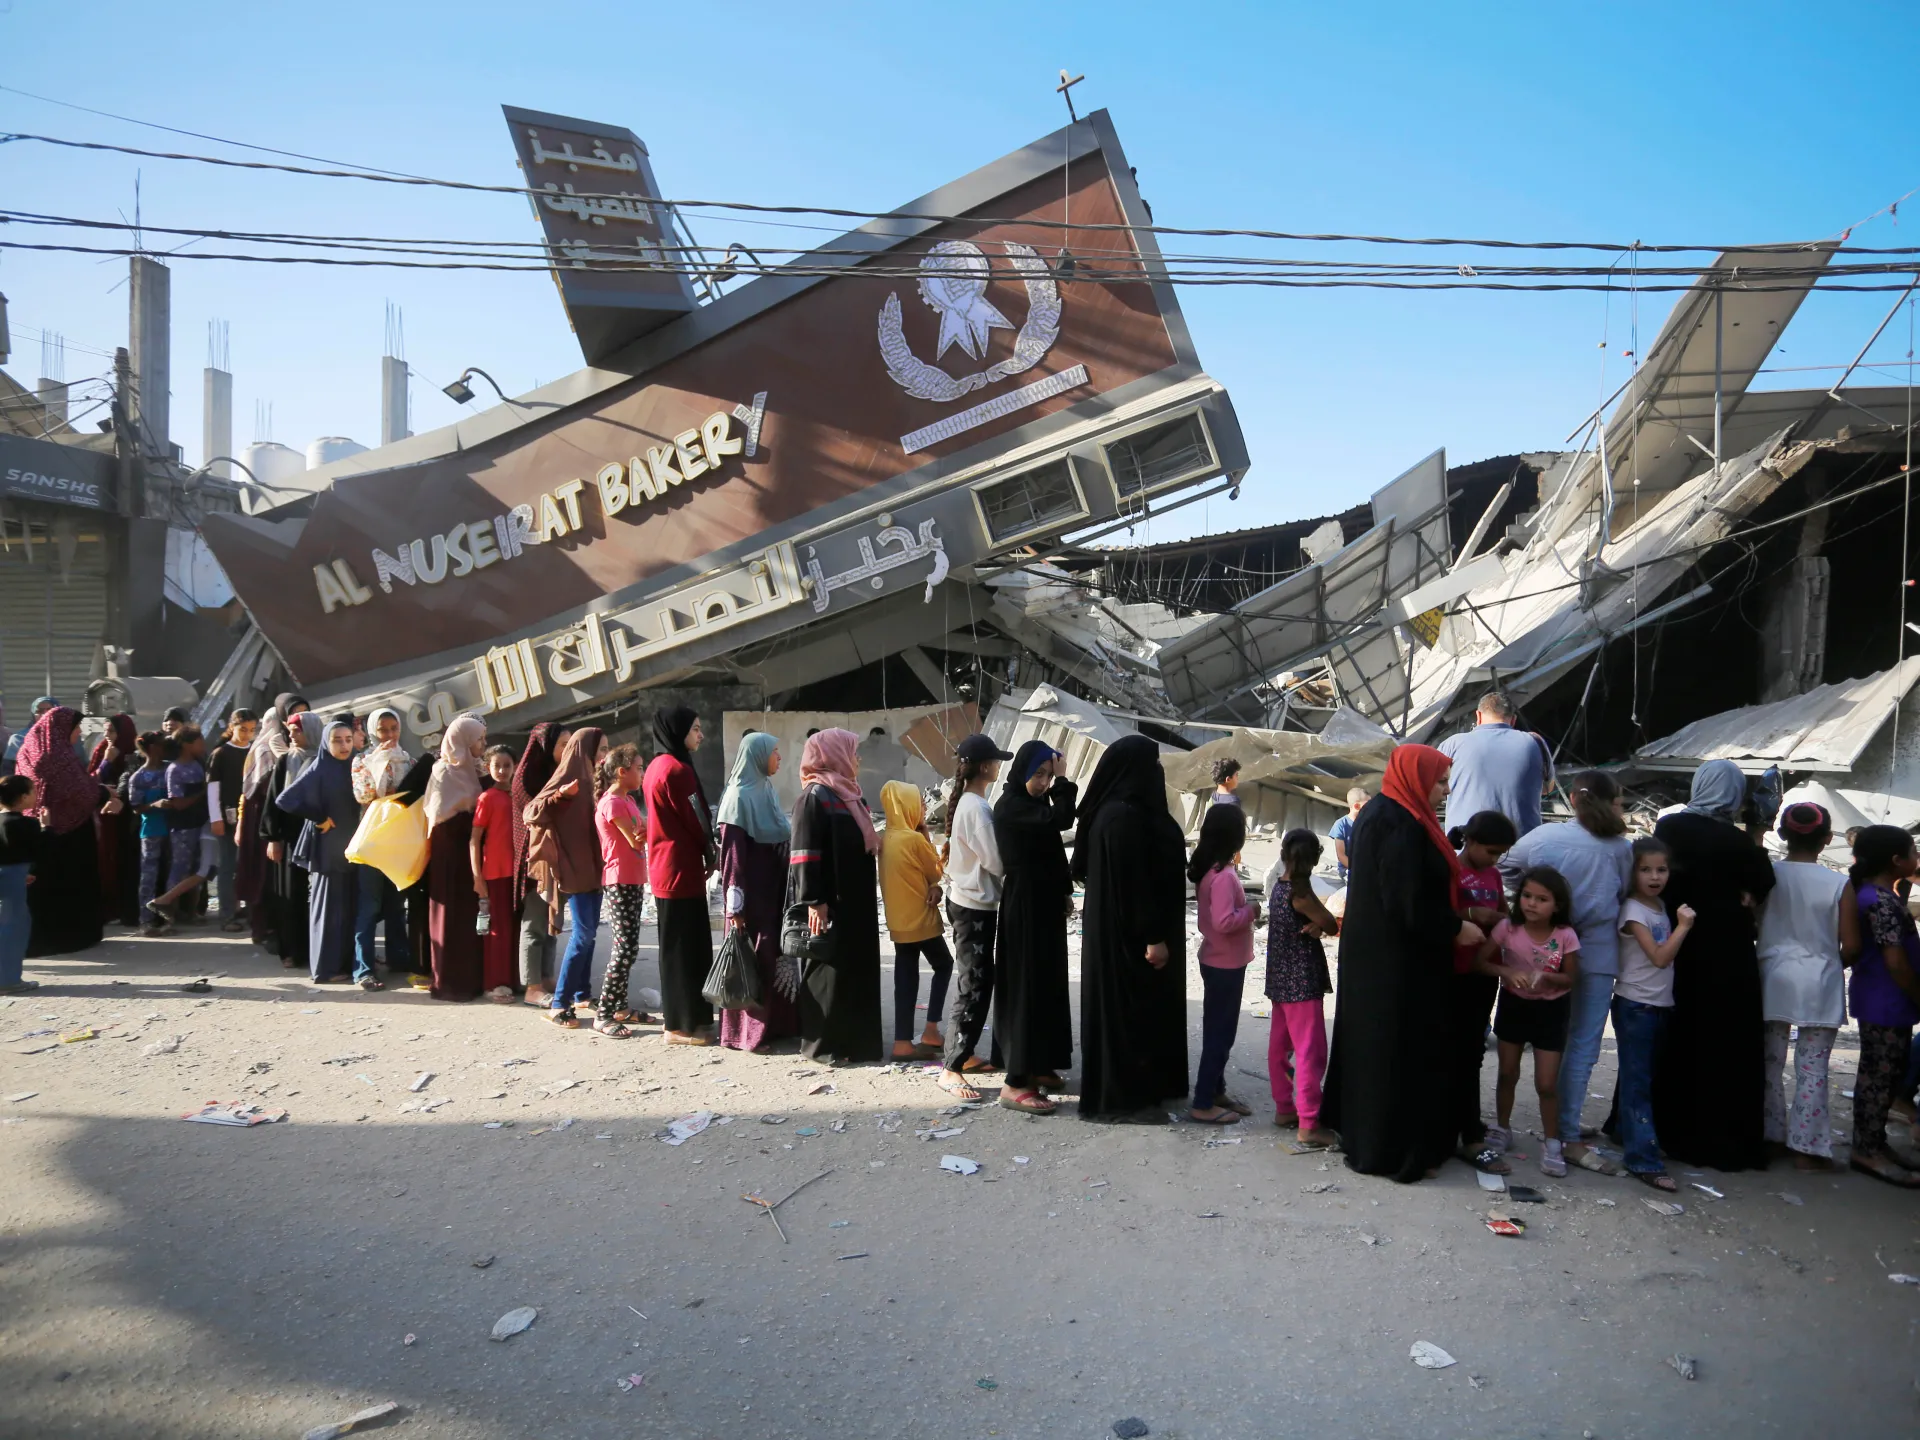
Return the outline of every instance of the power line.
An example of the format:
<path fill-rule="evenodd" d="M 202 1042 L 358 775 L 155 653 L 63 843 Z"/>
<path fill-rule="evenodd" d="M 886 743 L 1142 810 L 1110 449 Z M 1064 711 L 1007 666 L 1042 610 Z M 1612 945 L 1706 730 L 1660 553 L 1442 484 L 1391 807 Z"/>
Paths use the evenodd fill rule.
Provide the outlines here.
<path fill-rule="evenodd" d="M 1408 246 L 1432 246 L 1500 249 L 1573 249 L 1625 253 L 1678 253 L 1710 251 L 1735 254 L 1793 254 L 1832 248 L 1848 253 L 1913 254 L 1919 247 L 1829 247 L 1825 242 L 1805 241 L 1723 245 L 1580 241 L 1523 241 L 1445 237 L 1400 237 L 1359 234 L 1290 232 L 1240 227 L 1181 227 L 1119 222 L 1068 222 L 1029 217 L 999 217 L 868 210 L 812 205 L 775 205 L 733 200 L 641 198 L 631 194 L 578 192 L 568 197 L 575 200 L 644 200 L 670 210 L 713 209 L 765 214 L 823 215 L 858 220 L 1027 226 L 1052 230 L 1101 231 L 1205 237 L 1239 237 L 1302 242 L 1337 242 Z M 235 168 L 523 197 L 548 198 L 558 192 L 521 186 L 493 185 L 364 169 L 308 167 L 139 148 L 19 132 L 0 134 L 0 143 L 27 141 L 64 147 Z"/>
<path fill-rule="evenodd" d="M 1077 267 L 1068 284 L 1136 285 L 1153 282 L 1189 287 L 1358 288 L 1405 290 L 1468 290 L 1522 292 L 1611 292 L 1625 288 L 1613 282 L 1512 283 L 1460 276 L 1452 279 L 1368 278 L 1361 272 L 1335 276 L 1200 273 L 1190 274 L 1142 270 L 1119 275 L 1089 274 L 1089 267 Z M 549 274 L 557 267 L 548 263 L 512 263 L 483 259 L 425 261 L 400 258 L 388 251 L 373 259 L 315 255 L 272 255 L 174 250 L 167 259 L 323 266 Z M 912 280 L 921 274 L 916 266 L 794 264 L 778 266 L 735 265 L 736 274 L 747 276 L 859 278 L 878 280 Z M 713 266 L 658 262 L 619 263 L 596 260 L 579 268 L 600 273 L 640 273 L 709 276 Z M 131 247 L 96 247 L 34 242 L 0 241 L 0 249 L 108 256 L 152 255 L 152 251 Z M 1897 291 L 1909 288 L 1908 284 L 1862 284 L 1820 283 L 1817 289 L 1840 293 Z M 1808 288 L 1803 284 L 1747 284 L 1739 286 L 1742 293 L 1798 292 Z M 1640 293 L 1683 292 L 1694 288 L 1691 284 L 1639 285 Z M 1026 272 L 1008 268 L 993 273 L 1003 279 L 1030 279 Z M 1903 265 L 1869 272 L 1910 274 L 1914 267 Z"/>

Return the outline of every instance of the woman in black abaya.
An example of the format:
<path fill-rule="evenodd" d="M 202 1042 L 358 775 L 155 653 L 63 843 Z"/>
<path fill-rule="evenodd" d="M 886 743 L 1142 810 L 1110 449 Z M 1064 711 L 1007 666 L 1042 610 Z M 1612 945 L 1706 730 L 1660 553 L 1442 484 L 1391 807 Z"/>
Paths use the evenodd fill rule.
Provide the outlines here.
<path fill-rule="evenodd" d="M 1066 926 L 1072 903 L 1072 881 L 1062 833 L 1073 826 L 1077 786 L 1054 773 L 1059 754 L 1043 742 L 1030 739 L 1016 753 L 993 811 L 995 838 L 1005 869 L 998 919 L 993 1031 L 995 1064 L 1004 1064 L 1006 1075 L 999 1104 L 1033 1113 L 1050 1113 L 1053 1105 L 1041 1091 L 1062 1088 L 1060 1073 L 1072 1063 L 1072 1035 Z"/>
<path fill-rule="evenodd" d="M 1361 810 L 1351 838 L 1348 894 L 1341 932 L 1336 1012 L 1322 1110 L 1322 1126 L 1339 1132 L 1348 1168 L 1409 1183 L 1431 1175 L 1455 1148 L 1449 1103 L 1447 1030 L 1440 1020 L 1447 1012 L 1456 942 L 1478 945 L 1485 936 L 1460 914 L 1459 863 L 1436 818 L 1452 760 L 1430 746 L 1400 745 L 1392 753 L 1381 792 Z"/>
<path fill-rule="evenodd" d="M 876 855 L 880 844 L 857 781 L 859 736 L 838 728 L 822 730 L 807 738 L 801 764 L 802 792 L 792 819 L 788 903 L 807 905 L 812 933 L 833 935 L 830 955 L 805 961 L 798 1000 L 803 1055 L 826 1064 L 877 1062 L 883 1058 Z"/>
<path fill-rule="evenodd" d="M 1714 760 L 1697 770 L 1686 810 L 1659 820 L 1654 834 L 1670 848 L 1672 876 L 1663 898 L 1671 906 L 1691 905 L 1697 918 L 1673 971 L 1673 1007 L 1669 1031 L 1653 1077 L 1653 1118 L 1660 1146 L 1672 1158 L 1725 1171 L 1767 1167 L 1764 1127 L 1765 1079 L 1762 989 L 1756 949 L 1758 908 L 1776 884 L 1771 860 L 1735 821 L 1747 794 L 1745 776 L 1731 760 Z"/>
<path fill-rule="evenodd" d="M 1086 884 L 1082 951 L 1081 1116 L 1088 1119 L 1124 1117 L 1188 1093 L 1185 997 L 1185 841 L 1169 812 L 1157 744 L 1143 735 L 1127 735 L 1107 748 L 1082 797 L 1071 874 Z"/>

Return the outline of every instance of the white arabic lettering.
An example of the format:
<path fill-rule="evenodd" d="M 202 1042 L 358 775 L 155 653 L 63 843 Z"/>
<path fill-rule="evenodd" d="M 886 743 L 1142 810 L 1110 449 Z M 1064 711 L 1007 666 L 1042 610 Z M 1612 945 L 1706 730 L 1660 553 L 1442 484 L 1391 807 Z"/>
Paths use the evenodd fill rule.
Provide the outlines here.
<path fill-rule="evenodd" d="M 824 612 L 829 607 L 831 591 L 869 579 L 875 589 L 881 588 L 883 574 L 928 555 L 935 556 L 934 567 L 927 579 L 927 599 L 931 598 L 932 586 L 945 579 L 948 565 L 943 543 L 936 533 L 936 523 L 932 518 L 920 522 L 918 538 L 902 526 L 888 526 L 873 537 L 860 536 L 857 543 L 863 563 L 831 576 L 825 575 L 814 546 L 809 545 L 806 571 L 812 582 L 810 589 L 812 606 L 816 612 Z M 897 553 L 878 558 L 875 553 L 875 544 L 901 546 Z"/>
<path fill-rule="evenodd" d="M 633 154 L 624 152 L 616 157 L 603 145 L 596 141 L 589 156 L 574 154 L 570 141 L 563 141 L 558 151 L 548 150 L 543 147 L 536 130 L 530 128 L 527 132 L 531 142 L 531 155 L 535 165 L 550 162 L 565 164 L 570 172 L 577 172 L 581 166 L 636 174 L 639 165 Z"/>

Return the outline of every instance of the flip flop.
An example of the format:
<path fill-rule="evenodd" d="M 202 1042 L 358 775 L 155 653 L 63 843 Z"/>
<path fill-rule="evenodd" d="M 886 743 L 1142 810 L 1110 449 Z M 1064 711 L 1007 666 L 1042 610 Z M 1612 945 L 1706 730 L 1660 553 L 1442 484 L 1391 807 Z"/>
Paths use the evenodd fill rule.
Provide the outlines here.
<path fill-rule="evenodd" d="M 1920 1175 L 1908 1173 L 1891 1175 L 1876 1169 L 1862 1159 L 1854 1158 L 1849 1161 L 1849 1168 L 1898 1188 L 1920 1188 Z"/>
<path fill-rule="evenodd" d="M 962 1080 L 957 1083 L 949 1082 L 944 1075 L 936 1079 L 936 1083 L 940 1089 L 962 1101 L 967 1102 L 977 1101 L 981 1098 L 979 1092 Z"/>
<path fill-rule="evenodd" d="M 593 1028 L 595 1033 L 612 1038 L 631 1038 L 633 1033 L 628 1027 L 615 1021 L 603 1018 L 595 1021 Z"/>
<path fill-rule="evenodd" d="M 971 1056 L 960 1066 L 960 1073 L 967 1074 L 985 1074 L 1000 1073 L 1002 1067 L 990 1063 L 977 1056 Z"/>
<path fill-rule="evenodd" d="M 1677 1193 L 1679 1187 L 1668 1172 L 1660 1171 L 1658 1172 L 1628 1172 L 1635 1180 L 1663 1193 Z"/>
<path fill-rule="evenodd" d="M 1252 1108 L 1228 1096 L 1221 1096 L 1216 1099 L 1216 1107 L 1228 1109 L 1243 1117 L 1250 1117 L 1253 1113 Z"/>
<path fill-rule="evenodd" d="M 580 1029 L 581 1022 L 572 1009 L 551 1012 L 549 1018 L 551 1023 L 561 1028 L 572 1030 Z"/>
<path fill-rule="evenodd" d="M 997 1102 L 1000 1106 L 1008 1109 L 1036 1115 L 1050 1115 L 1056 1112 L 1058 1105 L 1035 1092 L 1028 1092 L 1023 1095 L 1010 1094 L 1003 1088 Z"/>
<path fill-rule="evenodd" d="M 1200 1116 L 1189 1112 L 1189 1120 L 1196 1124 L 1218 1126 L 1230 1125 L 1238 1123 L 1240 1116 L 1232 1110 L 1217 1106 L 1223 1112 L 1210 1118 Z"/>
<path fill-rule="evenodd" d="M 1566 1156 L 1570 1163 L 1590 1172 L 1611 1176 L 1618 1176 L 1623 1173 L 1623 1169 L 1601 1155 L 1596 1148 L 1589 1146 L 1580 1156 Z"/>
<path fill-rule="evenodd" d="M 1498 1151 L 1489 1146 L 1477 1149 L 1462 1147 L 1457 1153 L 1460 1158 L 1482 1173 L 1505 1176 L 1512 1174 L 1512 1168 Z"/>

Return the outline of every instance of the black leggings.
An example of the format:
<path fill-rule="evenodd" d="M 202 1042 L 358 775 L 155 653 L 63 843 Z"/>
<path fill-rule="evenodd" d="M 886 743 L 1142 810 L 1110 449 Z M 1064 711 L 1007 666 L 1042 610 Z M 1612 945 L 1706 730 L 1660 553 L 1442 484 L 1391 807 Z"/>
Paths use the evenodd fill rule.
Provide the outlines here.
<path fill-rule="evenodd" d="M 894 942 L 894 971 L 895 1039 L 900 1042 L 912 1042 L 915 1034 L 914 1021 L 918 994 L 919 962 L 923 957 L 933 972 L 929 995 L 927 1022 L 936 1025 L 940 1022 L 953 967 L 953 960 L 943 935 L 937 934 L 926 941 Z"/>

